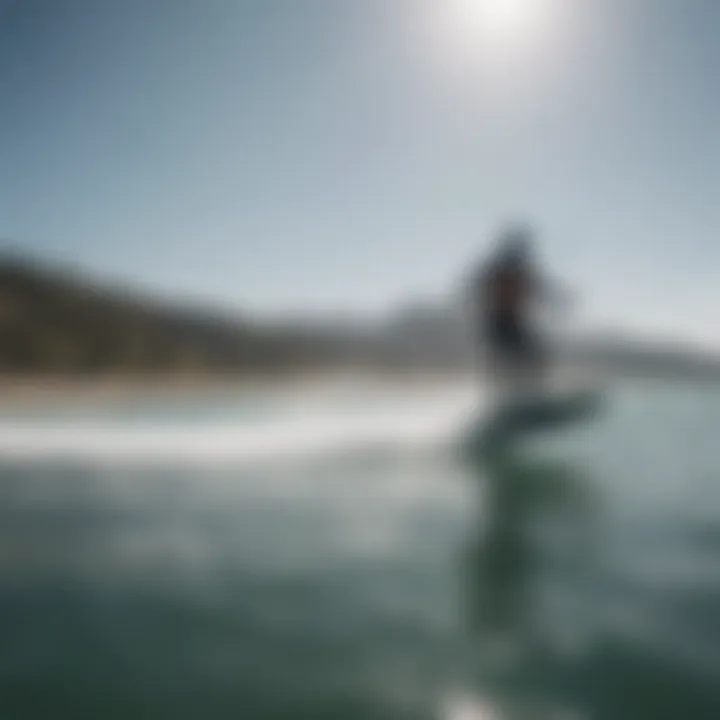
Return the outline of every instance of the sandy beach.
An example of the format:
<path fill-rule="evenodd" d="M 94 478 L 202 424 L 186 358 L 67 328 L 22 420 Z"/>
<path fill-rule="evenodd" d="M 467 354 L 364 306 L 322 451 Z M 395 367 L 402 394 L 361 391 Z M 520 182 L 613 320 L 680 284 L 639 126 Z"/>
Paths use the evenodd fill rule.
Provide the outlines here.
<path fill-rule="evenodd" d="M 83 376 L 7 375 L 0 378 L 0 406 L 9 406 L 72 401 L 91 402 L 111 402 L 150 395 L 157 397 L 194 394 L 237 393 L 256 391 L 281 393 L 285 396 L 289 393 L 314 391 L 321 387 L 333 390 L 390 387 L 396 390 L 419 388 L 429 389 L 469 381 L 468 374 L 444 372 L 413 372 L 391 373 L 379 371 L 333 370 L 273 375 L 267 374 L 149 375 Z"/>

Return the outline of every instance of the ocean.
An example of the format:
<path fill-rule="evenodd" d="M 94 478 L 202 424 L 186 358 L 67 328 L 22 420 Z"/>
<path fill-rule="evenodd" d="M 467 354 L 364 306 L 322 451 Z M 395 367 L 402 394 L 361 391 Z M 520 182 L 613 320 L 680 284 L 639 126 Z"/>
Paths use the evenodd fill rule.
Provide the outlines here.
<path fill-rule="evenodd" d="M 355 381 L 272 391 L 243 389 L 139 396 L 7 407 L 0 412 L 0 716 L 3 720 L 149 718 L 361 720 L 442 719 L 717 720 L 720 710 L 720 388 L 678 383 L 620 383 L 608 389 L 598 418 L 550 433 L 522 438 L 492 458 L 480 457 L 470 438 L 488 409 L 478 389 L 465 382 L 403 383 Z"/>

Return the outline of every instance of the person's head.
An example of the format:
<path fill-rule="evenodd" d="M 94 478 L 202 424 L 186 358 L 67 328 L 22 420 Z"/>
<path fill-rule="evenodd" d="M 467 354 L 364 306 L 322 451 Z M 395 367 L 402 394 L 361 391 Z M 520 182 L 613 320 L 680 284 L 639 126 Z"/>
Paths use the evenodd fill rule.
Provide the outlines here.
<path fill-rule="evenodd" d="M 531 261 L 534 234 L 532 230 L 528 225 L 522 224 L 514 224 L 506 228 L 500 235 L 499 254 L 504 261 L 514 263 L 525 264 Z"/>

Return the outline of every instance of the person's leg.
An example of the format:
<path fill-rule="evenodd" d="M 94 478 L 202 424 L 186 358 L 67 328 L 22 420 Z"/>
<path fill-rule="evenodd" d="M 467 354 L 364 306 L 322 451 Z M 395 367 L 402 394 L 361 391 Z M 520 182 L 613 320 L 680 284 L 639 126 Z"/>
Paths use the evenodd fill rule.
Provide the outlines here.
<path fill-rule="evenodd" d="M 488 376 L 495 399 L 500 402 L 509 400 L 521 393 L 527 371 L 526 367 L 527 361 L 525 347 L 519 325 L 512 316 L 500 316 L 492 319 L 488 326 L 486 337 Z"/>
<path fill-rule="evenodd" d="M 538 335 L 525 325 L 516 321 L 506 338 L 508 359 L 508 375 L 514 386 L 514 393 L 523 396 L 540 392 L 546 382 L 548 366 L 547 351 Z"/>

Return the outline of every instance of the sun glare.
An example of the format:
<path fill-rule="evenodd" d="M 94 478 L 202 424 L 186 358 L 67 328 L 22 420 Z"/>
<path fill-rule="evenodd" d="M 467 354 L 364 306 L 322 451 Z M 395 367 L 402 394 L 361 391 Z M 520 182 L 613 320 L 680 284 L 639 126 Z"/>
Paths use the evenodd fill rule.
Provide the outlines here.
<path fill-rule="evenodd" d="M 460 19 L 469 31 L 476 31 L 490 37 L 512 39 L 532 33 L 539 25 L 543 17 L 543 10 L 548 10 L 542 6 L 547 5 L 546 0 L 455 0 Z"/>
<path fill-rule="evenodd" d="M 530 55 L 541 45 L 549 41 L 562 14 L 559 6 L 562 0 L 447 0 L 442 6 L 449 34 L 448 40 L 457 50 L 495 60 L 502 57 L 512 57 L 516 59 Z"/>

